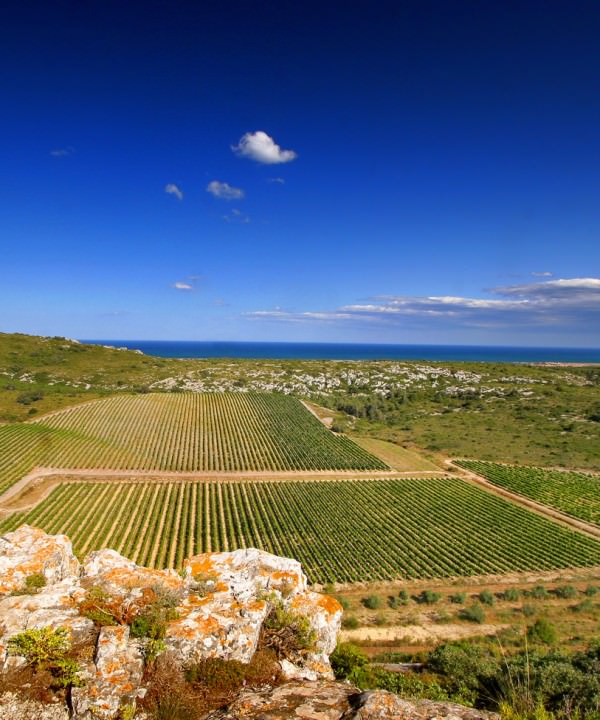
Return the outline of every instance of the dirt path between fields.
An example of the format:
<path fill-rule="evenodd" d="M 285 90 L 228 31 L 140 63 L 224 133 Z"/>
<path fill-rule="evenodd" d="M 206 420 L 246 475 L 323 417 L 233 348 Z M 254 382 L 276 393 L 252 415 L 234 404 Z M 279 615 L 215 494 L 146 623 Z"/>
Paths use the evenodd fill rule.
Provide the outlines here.
<path fill-rule="evenodd" d="M 136 470 L 124 470 L 104 468 L 94 468 L 90 469 L 37 467 L 5 491 L 0 497 L 0 517 L 15 512 L 29 510 L 48 496 L 52 489 L 62 482 L 75 482 L 85 479 L 96 482 L 156 482 L 179 481 L 226 481 L 237 482 L 251 480 L 292 480 L 308 482 L 313 481 L 349 480 L 376 481 L 380 479 L 395 479 L 419 477 L 428 478 L 439 478 L 441 474 L 425 471 L 341 471 L 337 470 L 323 471 L 239 471 L 235 472 L 217 471 L 186 472 L 180 471 Z"/>
<path fill-rule="evenodd" d="M 560 511 L 502 487 L 494 484 L 476 473 L 455 464 L 450 459 L 447 464 L 460 472 L 460 477 L 465 481 L 483 488 L 487 491 L 498 496 L 503 497 L 538 514 L 554 520 L 560 524 L 583 533 L 596 539 L 600 539 L 600 527 L 576 518 Z"/>
<path fill-rule="evenodd" d="M 353 642 L 370 640 L 375 641 L 388 641 L 399 640 L 411 642 L 424 643 L 443 640 L 448 641 L 460 640 L 460 639 L 485 635 L 493 635 L 510 626 L 505 624 L 498 625 L 490 624 L 466 625 L 455 623 L 448 624 L 435 624 L 371 627 L 366 627 L 350 630 L 342 630 L 340 639 L 344 642 L 348 641 Z"/>

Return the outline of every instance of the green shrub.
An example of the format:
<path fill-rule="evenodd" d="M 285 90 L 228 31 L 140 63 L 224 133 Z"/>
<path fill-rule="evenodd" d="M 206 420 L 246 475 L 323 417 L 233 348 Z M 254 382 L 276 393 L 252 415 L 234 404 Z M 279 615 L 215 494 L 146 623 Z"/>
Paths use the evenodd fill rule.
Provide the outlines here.
<path fill-rule="evenodd" d="M 441 593 L 435 591 L 429 590 L 423 590 L 416 599 L 417 602 L 421 604 L 434 604 L 440 601 L 442 597 Z"/>
<path fill-rule="evenodd" d="M 362 604 L 367 608 L 373 610 L 381 608 L 383 604 L 381 597 L 377 595 L 371 595 L 362 599 Z"/>
<path fill-rule="evenodd" d="M 285 608 L 281 601 L 276 601 L 263 623 L 259 643 L 261 648 L 272 650 L 279 659 L 287 658 L 292 660 L 305 655 L 307 651 L 313 648 L 316 641 L 316 632 L 312 629 L 309 619 L 305 616 Z"/>
<path fill-rule="evenodd" d="M 495 601 L 495 596 L 491 591 L 487 590 L 482 590 L 484 591 L 480 592 L 478 597 L 480 602 L 485 605 L 490 606 L 494 605 Z"/>
<path fill-rule="evenodd" d="M 585 589 L 584 594 L 589 597 L 595 596 L 599 591 L 600 589 L 596 586 L 590 585 Z"/>
<path fill-rule="evenodd" d="M 8 642 L 8 654 L 23 656 L 34 672 L 49 671 L 53 678 L 53 688 L 66 688 L 72 686 L 79 686 L 82 681 L 78 674 L 80 669 L 75 660 L 66 656 L 71 649 L 68 632 L 65 628 L 58 628 L 45 627 L 37 629 L 31 629 L 10 638 Z"/>
<path fill-rule="evenodd" d="M 350 606 L 350 603 L 348 599 L 343 597 L 336 597 L 336 598 L 342 607 L 344 611 L 348 610 Z"/>
<path fill-rule="evenodd" d="M 377 626 L 384 626 L 388 623 L 387 622 L 386 616 L 380 613 L 374 619 L 374 624 Z"/>
<path fill-rule="evenodd" d="M 592 612 L 594 609 L 594 604 L 591 599 L 588 598 L 577 604 L 572 606 L 571 609 L 573 612 L 580 613 Z"/>
<path fill-rule="evenodd" d="M 571 585 L 567 585 L 558 587 L 554 590 L 554 594 L 558 597 L 564 599 L 572 599 L 577 597 L 578 593 L 577 589 Z"/>
<path fill-rule="evenodd" d="M 507 588 L 502 595 L 502 600 L 514 602 L 519 600 L 521 596 L 521 591 L 517 588 Z"/>
<path fill-rule="evenodd" d="M 358 618 L 353 615 L 343 617 L 342 622 L 342 627 L 345 629 L 357 629 L 360 625 Z"/>
<path fill-rule="evenodd" d="M 399 592 L 398 596 L 400 600 L 403 605 L 407 604 L 410 600 L 410 596 L 408 592 L 404 589 Z"/>
<path fill-rule="evenodd" d="M 467 621 L 481 624 L 485 619 L 485 613 L 481 605 L 475 603 L 469 607 L 461 609 L 458 614 L 459 618 Z"/>
<path fill-rule="evenodd" d="M 527 636 L 529 640 L 541 642 L 547 644 L 555 644 L 557 637 L 556 627 L 545 618 L 540 618 L 535 621 L 535 623 L 527 628 Z"/>
<path fill-rule="evenodd" d="M 536 614 L 537 610 L 535 607 L 529 604 L 524 604 L 522 607 L 522 613 L 527 617 L 531 617 Z"/>
<path fill-rule="evenodd" d="M 537 585 L 532 590 L 528 591 L 527 595 L 532 598 L 537 599 L 548 599 L 549 595 L 548 591 L 543 585 Z"/>
<path fill-rule="evenodd" d="M 456 593 L 449 596 L 449 599 L 451 603 L 456 604 L 464 604 L 465 601 L 467 596 L 465 592 L 459 592 L 461 593 Z"/>
<path fill-rule="evenodd" d="M 369 661 L 365 653 L 358 647 L 350 643 L 340 643 L 330 657 L 331 666 L 337 680 L 347 680 L 359 687 L 363 688 L 369 684 L 370 673 L 368 669 Z"/>

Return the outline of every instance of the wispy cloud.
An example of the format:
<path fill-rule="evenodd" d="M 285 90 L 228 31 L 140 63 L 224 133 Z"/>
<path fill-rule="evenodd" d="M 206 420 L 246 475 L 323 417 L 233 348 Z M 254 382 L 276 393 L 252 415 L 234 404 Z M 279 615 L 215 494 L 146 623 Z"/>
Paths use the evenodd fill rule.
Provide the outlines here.
<path fill-rule="evenodd" d="M 181 190 L 176 184 L 172 183 L 168 183 L 164 189 L 167 194 L 174 195 L 177 199 L 181 201 L 184 196 Z"/>
<path fill-rule="evenodd" d="M 474 328 L 549 329 L 560 326 L 589 332 L 590 338 L 600 342 L 600 278 L 570 278 L 491 288 L 486 297 L 437 296 L 412 296 L 396 295 L 375 297 L 371 301 L 343 306 L 332 310 L 291 312 L 279 309 L 257 311 L 246 314 L 249 318 L 289 322 L 335 322 L 374 323 L 401 328 L 434 326 L 448 328 Z"/>
<path fill-rule="evenodd" d="M 58 158 L 66 157 L 75 154 L 75 148 L 71 146 L 68 146 L 63 148 L 57 148 L 50 151 L 50 155 L 53 157 Z"/>
<path fill-rule="evenodd" d="M 544 271 L 542 272 L 531 272 L 531 275 L 535 277 L 552 277 L 553 273 L 548 271 Z"/>
<path fill-rule="evenodd" d="M 281 184 L 285 184 L 285 179 L 280 177 L 276 177 L 272 178 L 268 178 L 267 181 L 268 183 Z"/>
<path fill-rule="evenodd" d="M 214 180 L 207 185 L 206 190 L 215 197 L 226 200 L 234 200 L 243 198 L 245 194 L 243 189 L 233 187 L 227 183 Z"/>
<path fill-rule="evenodd" d="M 193 285 L 187 282 L 181 281 L 176 281 L 172 286 L 174 289 L 182 291 L 189 291 L 193 290 Z"/>
<path fill-rule="evenodd" d="M 253 133 L 248 132 L 243 135 L 238 144 L 230 148 L 239 156 L 249 158 L 263 164 L 277 164 L 286 163 L 292 161 L 297 158 L 297 153 L 292 150 L 282 150 L 280 146 L 264 131 L 257 131 Z"/>
<path fill-rule="evenodd" d="M 233 208 L 229 214 L 223 215 L 223 219 L 227 222 L 237 222 L 242 224 L 246 224 L 250 223 L 250 217 L 242 212 L 237 208 Z"/>

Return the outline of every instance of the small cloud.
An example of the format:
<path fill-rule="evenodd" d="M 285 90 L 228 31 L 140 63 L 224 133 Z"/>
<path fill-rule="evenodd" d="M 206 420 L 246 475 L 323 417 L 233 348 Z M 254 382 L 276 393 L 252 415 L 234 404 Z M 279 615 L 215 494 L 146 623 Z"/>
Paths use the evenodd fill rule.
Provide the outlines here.
<path fill-rule="evenodd" d="M 224 299 L 220 298 L 217 298 L 213 300 L 211 304 L 216 307 L 229 307 L 230 305 Z"/>
<path fill-rule="evenodd" d="M 267 181 L 269 183 L 281 184 L 285 184 L 285 179 L 280 177 L 276 177 L 272 178 L 268 178 Z"/>
<path fill-rule="evenodd" d="M 290 162 L 297 158 L 297 153 L 292 150 L 282 150 L 268 134 L 263 131 L 257 131 L 253 133 L 248 132 L 244 134 L 237 145 L 231 147 L 232 151 L 240 156 L 249 158 L 264 164 L 277 164 Z"/>
<path fill-rule="evenodd" d="M 183 193 L 177 185 L 173 183 L 168 183 L 164 189 L 167 194 L 174 195 L 180 202 L 183 198 Z"/>
<path fill-rule="evenodd" d="M 236 222 L 244 224 L 250 223 L 250 219 L 248 215 L 243 214 L 239 209 L 233 208 L 229 214 L 223 215 L 223 219 L 227 222 Z"/>
<path fill-rule="evenodd" d="M 226 200 L 234 200 L 243 198 L 245 194 L 243 190 L 239 188 L 232 187 L 228 183 L 215 180 L 213 180 L 206 186 L 206 191 L 210 193 L 215 197 Z"/>
<path fill-rule="evenodd" d="M 191 284 L 181 281 L 177 281 L 171 286 L 175 289 L 183 291 L 189 291 L 193 290 L 193 286 Z"/>
<path fill-rule="evenodd" d="M 535 277 L 552 277 L 553 273 L 548 271 L 544 271 L 542 272 L 531 272 L 531 275 Z"/>
<path fill-rule="evenodd" d="M 66 146 L 68 147 L 54 149 L 50 151 L 50 155 L 57 158 L 70 156 L 75 153 L 75 148 L 71 146 Z"/>

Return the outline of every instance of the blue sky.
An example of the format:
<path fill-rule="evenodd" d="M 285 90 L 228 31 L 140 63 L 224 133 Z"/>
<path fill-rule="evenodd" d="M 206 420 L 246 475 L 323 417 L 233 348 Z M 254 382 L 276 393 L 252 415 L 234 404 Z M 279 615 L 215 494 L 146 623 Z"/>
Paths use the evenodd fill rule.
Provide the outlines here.
<path fill-rule="evenodd" d="M 600 6 L 594 2 L 308 2 L 91 2 L 6 2 L 0 12 L 3 190 L 1 203 L 0 330 L 85 338 L 319 341 L 600 346 Z"/>

